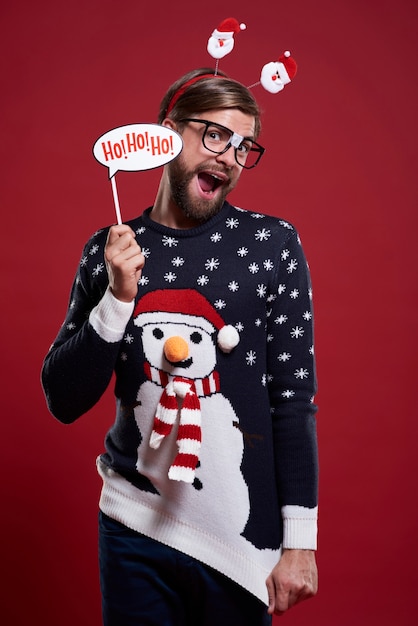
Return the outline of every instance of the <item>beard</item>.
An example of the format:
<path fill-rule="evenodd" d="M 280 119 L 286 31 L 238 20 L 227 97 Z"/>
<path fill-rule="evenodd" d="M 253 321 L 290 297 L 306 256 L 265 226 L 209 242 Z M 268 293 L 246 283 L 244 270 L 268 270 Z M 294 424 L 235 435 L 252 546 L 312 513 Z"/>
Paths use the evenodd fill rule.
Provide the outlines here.
<path fill-rule="evenodd" d="M 204 222 L 208 220 L 219 212 L 223 205 L 226 197 L 231 190 L 235 187 L 236 181 L 232 181 L 227 170 L 221 167 L 213 167 L 213 163 L 204 163 L 192 170 L 187 170 L 181 155 L 179 157 L 168 164 L 168 176 L 170 183 L 170 187 L 171 195 L 175 203 L 183 212 L 186 217 L 200 222 Z M 223 183 L 217 192 L 215 198 L 192 198 L 190 192 L 190 183 L 201 171 L 228 174 L 228 180 Z"/>

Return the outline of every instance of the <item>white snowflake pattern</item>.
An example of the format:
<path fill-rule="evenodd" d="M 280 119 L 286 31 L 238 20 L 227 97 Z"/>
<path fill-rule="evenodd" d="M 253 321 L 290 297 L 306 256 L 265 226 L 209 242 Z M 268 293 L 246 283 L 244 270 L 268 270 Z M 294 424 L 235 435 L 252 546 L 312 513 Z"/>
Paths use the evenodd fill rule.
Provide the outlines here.
<path fill-rule="evenodd" d="M 242 247 L 237 250 L 237 255 L 241 257 L 245 257 L 248 253 L 248 248 Z"/>
<path fill-rule="evenodd" d="M 228 285 L 229 290 L 232 292 L 237 292 L 239 288 L 239 285 L 237 281 L 233 280 Z"/>
<path fill-rule="evenodd" d="M 255 234 L 255 239 L 259 241 L 265 241 L 269 239 L 271 235 L 271 231 L 268 229 L 262 228 L 264 229 L 257 230 Z"/>
<path fill-rule="evenodd" d="M 281 325 L 287 321 L 288 319 L 288 318 L 285 314 L 281 314 L 274 320 L 276 324 L 280 324 Z"/>
<path fill-rule="evenodd" d="M 220 299 L 219 299 L 214 302 L 214 305 L 217 310 L 223 309 L 226 307 L 226 303 L 224 300 Z"/>
<path fill-rule="evenodd" d="M 138 281 L 138 285 L 143 286 L 145 286 L 149 284 L 149 278 L 147 276 L 141 275 L 140 279 Z"/>
<path fill-rule="evenodd" d="M 263 265 L 266 271 L 270 271 L 274 268 L 274 264 L 270 259 L 266 259 L 263 263 Z"/>
<path fill-rule="evenodd" d="M 178 244 L 178 240 L 175 238 L 171 236 L 167 236 L 165 234 L 162 238 L 162 242 L 164 246 L 172 247 L 176 247 Z"/>
<path fill-rule="evenodd" d="M 205 275 L 202 275 L 197 278 L 197 282 L 200 286 L 204 286 L 208 284 L 209 282 L 209 277 Z"/>
<path fill-rule="evenodd" d="M 142 248 L 142 253 L 145 258 L 149 258 L 151 254 L 151 252 L 149 248 Z"/>
<path fill-rule="evenodd" d="M 75 307 L 76 303 L 77 302 L 73 299 L 70 303 L 69 308 L 72 309 Z"/>
<path fill-rule="evenodd" d="M 274 302 L 277 298 L 278 297 L 274 294 L 269 294 L 268 299 L 267 297 L 267 302 Z"/>
<path fill-rule="evenodd" d="M 296 299 L 299 295 L 299 291 L 298 289 L 294 289 L 289 293 L 291 294 L 289 294 L 292 299 Z"/>
<path fill-rule="evenodd" d="M 291 252 L 287 249 L 284 249 L 281 254 L 281 260 L 284 261 L 289 257 L 290 253 Z"/>
<path fill-rule="evenodd" d="M 309 349 L 309 352 L 312 356 L 314 353 L 314 346 L 312 345 Z"/>
<path fill-rule="evenodd" d="M 262 324 L 262 322 L 260 318 L 257 318 L 255 321 L 255 325 L 258 327 L 260 327 Z"/>
<path fill-rule="evenodd" d="M 266 338 L 267 343 L 268 342 L 272 342 L 274 340 L 274 336 L 272 334 L 268 334 Z"/>
<path fill-rule="evenodd" d="M 175 273 L 170 271 L 171 272 L 166 272 L 164 275 L 164 279 L 168 282 L 170 283 L 175 281 L 177 277 Z"/>
<path fill-rule="evenodd" d="M 242 322 L 238 322 L 235 326 L 235 327 L 238 332 L 242 332 L 244 330 L 244 326 Z"/>
<path fill-rule="evenodd" d="M 278 289 L 278 291 L 277 289 L 279 295 L 283 294 L 286 290 L 286 285 L 284 284 L 279 284 Z"/>
<path fill-rule="evenodd" d="M 258 284 L 256 290 L 257 295 L 261 298 L 264 298 L 267 292 L 267 288 L 266 285 L 262 284 Z"/>
<path fill-rule="evenodd" d="M 176 267 L 181 267 L 184 263 L 185 262 L 184 258 L 177 256 L 172 259 L 172 265 L 174 265 Z"/>
<path fill-rule="evenodd" d="M 80 262 L 80 266 L 83 267 L 85 267 L 87 263 L 88 258 L 87 256 L 83 256 Z"/>
<path fill-rule="evenodd" d="M 287 271 L 288 273 L 292 273 L 297 269 L 298 263 L 296 259 L 291 259 L 287 266 Z"/>
<path fill-rule="evenodd" d="M 266 374 L 263 374 L 261 378 L 261 382 L 262 386 L 266 386 L 267 382 L 267 379 Z"/>
<path fill-rule="evenodd" d="M 253 262 L 248 267 L 250 273 L 254 274 L 258 272 L 259 271 L 259 267 L 257 263 Z"/>
<path fill-rule="evenodd" d="M 293 397 L 295 394 L 296 393 L 292 390 L 286 389 L 288 390 L 283 391 L 281 395 L 282 395 L 282 397 L 289 399 Z"/>
<path fill-rule="evenodd" d="M 288 229 L 293 230 L 293 226 L 284 220 L 279 220 L 279 223 L 284 227 Z"/>
<path fill-rule="evenodd" d="M 308 291 L 308 296 L 311 301 L 313 297 L 313 295 L 312 288 L 309 288 Z"/>
<path fill-rule="evenodd" d="M 302 316 L 304 320 L 308 321 L 312 319 L 312 313 L 309 311 L 305 311 Z"/>
<path fill-rule="evenodd" d="M 207 259 L 205 265 L 205 269 L 211 271 L 218 269 L 220 264 L 219 259 L 216 259 L 212 257 L 211 259 Z"/>
<path fill-rule="evenodd" d="M 303 327 L 297 326 L 291 329 L 290 335 L 291 337 L 297 339 L 303 336 L 304 335 L 304 331 Z"/>
<path fill-rule="evenodd" d="M 76 326 L 73 322 L 69 322 L 66 326 L 67 330 L 73 330 L 77 327 Z"/>
<path fill-rule="evenodd" d="M 284 352 L 280 354 L 279 353 L 278 357 L 277 357 L 280 362 L 284 362 L 288 361 L 291 357 L 291 354 L 287 352 Z"/>
<path fill-rule="evenodd" d="M 309 371 L 304 368 L 299 368 L 294 372 L 294 376 L 298 379 L 302 380 L 308 377 L 309 375 Z"/>
<path fill-rule="evenodd" d="M 256 360 L 256 352 L 252 350 L 251 350 L 247 352 L 246 357 L 246 361 L 247 365 L 251 366 L 255 364 Z"/>
<path fill-rule="evenodd" d="M 140 227 L 134 232 L 139 235 L 143 234 L 146 230 L 147 229 L 143 226 L 141 227 Z"/>
<path fill-rule="evenodd" d="M 226 221 L 226 225 L 227 227 L 232 229 L 234 228 L 238 228 L 239 224 L 239 220 L 236 218 L 228 218 Z"/>
<path fill-rule="evenodd" d="M 125 335 L 124 340 L 127 344 L 132 344 L 134 340 L 134 336 L 129 333 Z"/>
<path fill-rule="evenodd" d="M 92 275 L 93 277 L 97 277 L 104 269 L 104 264 L 102 263 L 98 263 L 94 269 L 93 268 Z"/>
<path fill-rule="evenodd" d="M 89 251 L 89 254 L 92 256 L 97 253 L 99 249 L 99 245 L 98 244 L 94 244 Z"/>
<path fill-rule="evenodd" d="M 272 382 L 273 381 L 273 377 L 272 374 L 268 374 L 267 377 L 268 382 Z"/>
<path fill-rule="evenodd" d="M 257 219 L 261 219 L 265 218 L 265 215 L 258 213 L 252 213 L 251 216 L 252 218 Z"/>
<path fill-rule="evenodd" d="M 120 355 L 120 357 L 121 361 L 126 362 L 128 359 L 128 357 L 126 353 L 124 352 L 123 351 Z"/>
<path fill-rule="evenodd" d="M 212 242 L 216 243 L 220 241 L 221 241 L 222 237 L 221 233 L 217 232 L 215 233 L 213 233 L 210 238 Z"/>

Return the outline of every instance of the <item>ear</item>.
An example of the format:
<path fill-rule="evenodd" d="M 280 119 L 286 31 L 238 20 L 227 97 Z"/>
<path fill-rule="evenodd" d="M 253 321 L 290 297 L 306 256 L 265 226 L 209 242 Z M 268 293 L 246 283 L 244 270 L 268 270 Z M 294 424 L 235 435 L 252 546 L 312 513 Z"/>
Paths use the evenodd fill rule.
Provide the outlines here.
<path fill-rule="evenodd" d="M 177 130 L 177 125 L 173 120 L 169 118 L 165 118 L 162 123 L 162 127 L 163 126 L 173 129 L 171 130 Z"/>

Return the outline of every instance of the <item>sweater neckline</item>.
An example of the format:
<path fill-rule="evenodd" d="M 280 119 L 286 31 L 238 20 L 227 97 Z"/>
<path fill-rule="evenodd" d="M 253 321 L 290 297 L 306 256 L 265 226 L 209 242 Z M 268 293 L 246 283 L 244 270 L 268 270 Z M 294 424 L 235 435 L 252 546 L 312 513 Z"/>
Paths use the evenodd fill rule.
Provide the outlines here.
<path fill-rule="evenodd" d="M 150 214 L 153 207 L 149 207 L 145 209 L 142 215 L 142 220 L 147 228 L 166 235 L 174 236 L 177 238 L 182 238 L 192 237 L 208 231 L 221 221 L 224 220 L 229 213 L 232 205 L 225 201 L 219 212 L 207 221 L 193 228 L 181 229 L 170 228 L 151 219 Z"/>

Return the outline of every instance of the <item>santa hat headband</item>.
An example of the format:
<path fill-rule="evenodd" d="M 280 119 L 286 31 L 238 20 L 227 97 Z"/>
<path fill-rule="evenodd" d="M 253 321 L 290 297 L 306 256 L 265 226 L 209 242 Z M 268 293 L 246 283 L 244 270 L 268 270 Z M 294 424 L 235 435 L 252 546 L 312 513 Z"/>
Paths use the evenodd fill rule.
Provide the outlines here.
<path fill-rule="evenodd" d="M 192 85 L 201 80 L 211 78 L 228 78 L 218 74 L 218 66 L 219 60 L 231 52 L 234 46 L 234 35 L 246 29 L 246 25 L 238 22 L 235 18 L 230 17 L 223 20 L 213 31 L 208 41 L 207 50 L 212 57 L 216 59 L 216 68 L 212 74 L 207 73 L 193 78 L 184 83 L 173 95 L 167 107 L 166 116 L 170 114 L 179 99 L 188 89 Z M 292 81 L 297 71 L 297 66 L 296 62 L 288 50 L 275 61 L 265 64 L 262 69 L 260 79 L 246 88 L 250 89 L 261 84 L 263 88 L 272 93 L 276 93 L 280 91 L 288 84 Z"/>
<path fill-rule="evenodd" d="M 186 320 L 189 325 L 200 328 L 209 334 L 217 333 L 217 344 L 222 351 L 228 353 L 239 343 L 239 334 L 234 326 L 225 324 L 224 320 L 205 297 L 193 289 L 174 289 L 170 290 L 157 290 L 144 295 L 138 302 L 134 311 L 134 323 L 138 326 L 144 326 L 151 323 L 173 323 L 184 324 Z"/>

